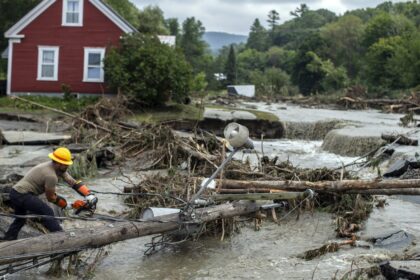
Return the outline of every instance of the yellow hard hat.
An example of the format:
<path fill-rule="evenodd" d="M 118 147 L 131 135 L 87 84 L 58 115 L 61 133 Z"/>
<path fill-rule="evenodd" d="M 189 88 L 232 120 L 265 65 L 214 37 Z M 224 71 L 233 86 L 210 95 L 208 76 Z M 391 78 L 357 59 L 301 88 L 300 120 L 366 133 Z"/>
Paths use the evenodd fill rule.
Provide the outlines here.
<path fill-rule="evenodd" d="M 57 148 L 54 152 L 49 154 L 49 158 L 56 162 L 66 165 L 71 165 L 73 164 L 72 160 L 72 156 L 70 151 L 67 148 L 63 147 L 59 147 L 61 148 Z"/>

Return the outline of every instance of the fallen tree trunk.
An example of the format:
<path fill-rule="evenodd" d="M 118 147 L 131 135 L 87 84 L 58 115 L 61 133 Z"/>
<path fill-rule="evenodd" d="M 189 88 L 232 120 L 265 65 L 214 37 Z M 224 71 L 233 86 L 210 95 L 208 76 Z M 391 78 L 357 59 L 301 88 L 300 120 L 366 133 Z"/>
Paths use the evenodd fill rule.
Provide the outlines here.
<path fill-rule="evenodd" d="M 378 189 L 358 190 L 350 190 L 345 192 L 345 193 L 352 194 L 360 194 L 381 195 L 420 195 L 420 188 L 401 188 L 399 189 Z"/>
<path fill-rule="evenodd" d="M 397 144 L 404 145 L 414 146 L 418 146 L 418 140 L 416 139 L 411 139 L 403 135 L 394 135 L 382 134 L 381 137 L 383 139 L 389 142 L 389 143 L 396 142 Z"/>
<path fill-rule="evenodd" d="M 303 191 L 309 189 L 311 189 L 317 192 L 336 192 L 340 193 L 348 192 L 359 193 L 359 191 L 392 189 L 396 190 L 403 189 L 413 189 L 420 188 L 420 179 L 400 180 L 353 180 L 331 181 L 321 181 L 317 182 L 301 181 L 252 181 L 230 180 L 225 179 L 221 180 L 217 180 L 222 189 L 242 189 L 255 188 L 272 189 L 292 191 Z"/>
<path fill-rule="evenodd" d="M 3 265 L 21 260 L 32 259 L 37 256 L 42 256 L 46 254 L 51 254 L 80 249 L 96 248 L 116 242 L 148 235 L 162 233 L 178 229 L 180 225 L 179 220 L 179 214 L 172 214 L 157 218 L 153 221 L 135 222 L 131 221 L 117 222 L 106 226 L 94 228 L 77 229 L 65 232 L 51 233 L 37 237 L 0 243 L 0 265 Z M 200 217 L 200 222 L 208 222 L 214 220 L 252 213 L 258 210 L 260 206 L 252 202 L 238 203 L 228 203 L 211 207 L 196 209 L 196 217 Z"/>
<path fill-rule="evenodd" d="M 304 192 L 282 192 L 278 193 L 259 193 L 237 194 L 219 194 L 211 196 L 212 200 L 217 201 L 225 201 L 230 200 L 234 201 L 243 200 L 284 200 L 297 199 L 304 198 L 307 194 Z"/>
<path fill-rule="evenodd" d="M 257 193 L 264 193 L 279 192 L 283 192 L 278 190 L 262 189 L 262 188 L 260 189 L 250 188 L 248 189 L 223 189 L 217 190 L 218 193 L 223 194 L 238 194 Z"/>

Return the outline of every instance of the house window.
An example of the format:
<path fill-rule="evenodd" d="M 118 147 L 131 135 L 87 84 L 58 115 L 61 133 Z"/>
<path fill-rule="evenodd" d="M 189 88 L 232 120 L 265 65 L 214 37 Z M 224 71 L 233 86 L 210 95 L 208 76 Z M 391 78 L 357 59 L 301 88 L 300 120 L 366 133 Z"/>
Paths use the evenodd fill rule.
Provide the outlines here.
<path fill-rule="evenodd" d="M 62 24 L 66 26 L 82 26 L 83 20 L 83 0 L 63 0 L 63 22 Z"/>
<path fill-rule="evenodd" d="M 85 48 L 84 57 L 84 82 L 104 82 L 104 78 L 103 61 L 105 53 L 105 49 L 103 48 Z"/>
<path fill-rule="evenodd" d="M 38 52 L 38 73 L 37 80 L 55 81 L 59 80 L 58 79 L 58 69 L 59 47 L 39 47 Z"/>

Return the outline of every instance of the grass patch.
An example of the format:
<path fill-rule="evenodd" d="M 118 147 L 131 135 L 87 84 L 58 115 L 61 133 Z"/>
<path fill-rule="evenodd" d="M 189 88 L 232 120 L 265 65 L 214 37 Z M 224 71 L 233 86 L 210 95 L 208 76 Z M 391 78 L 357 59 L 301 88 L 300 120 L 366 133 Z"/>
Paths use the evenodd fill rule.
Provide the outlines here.
<path fill-rule="evenodd" d="M 275 115 L 271 113 L 267 112 L 260 111 L 252 109 L 241 109 L 230 107 L 221 106 L 215 105 L 207 105 L 204 107 L 208 108 L 221 110 L 228 111 L 241 111 L 248 112 L 254 114 L 257 118 L 261 120 L 274 121 L 279 121 L 279 118 Z"/>
<path fill-rule="evenodd" d="M 198 105 L 190 104 L 192 105 L 176 104 L 167 104 L 166 106 L 157 108 L 143 110 L 142 112 L 135 112 L 135 116 L 132 118 L 136 121 L 146 123 L 159 123 L 172 120 L 199 120 L 203 119 L 203 112 Z"/>
<path fill-rule="evenodd" d="M 97 97 L 87 97 L 78 99 L 76 98 L 72 98 L 67 100 L 60 98 L 55 97 L 37 96 L 25 96 L 24 99 L 38 103 L 45 106 L 68 112 L 79 112 L 83 110 L 86 106 L 93 104 L 97 102 L 99 98 Z M 0 107 L 2 111 L 12 111 L 16 112 L 16 110 L 27 111 L 39 111 L 45 110 L 38 106 L 22 101 L 8 97 L 0 97 Z"/>

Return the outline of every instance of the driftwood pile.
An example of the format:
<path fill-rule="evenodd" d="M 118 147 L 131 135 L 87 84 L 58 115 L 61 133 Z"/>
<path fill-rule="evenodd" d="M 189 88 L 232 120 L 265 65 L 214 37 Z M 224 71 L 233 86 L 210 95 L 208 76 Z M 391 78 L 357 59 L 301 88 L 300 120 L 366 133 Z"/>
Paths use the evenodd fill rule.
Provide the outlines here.
<path fill-rule="evenodd" d="M 380 109 L 387 112 L 400 113 L 410 113 L 420 114 L 420 92 L 411 92 L 411 94 L 403 98 L 399 99 L 389 99 L 385 98 L 377 99 L 367 99 L 363 97 L 363 95 L 358 94 L 354 94 L 353 91 L 348 91 L 345 96 L 340 99 L 339 104 L 345 108 L 356 109 L 360 109 L 373 108 Z"/>
<path fill-rule="evenodd" d="M 122 101 L 115 101 L 108 103 L 102 101 L 94 106 L 87 108 L 79 117 L 81 130 L 77 131 L 73 136 L 76 141 L 94 143 L 95 147 L 113 145 L 120 158 L 130 158 L 136 162 L 135 166 L 141 169 L 168 168 L 172 174 L 166 179 L 159 177 L 151 177 L 147 178 L 137 185 L 126 188 L 131 192 L 145 194 L 128 198 L 127 203 L 134 205 L 134 214 L 139 214 L 145 207 L 179 207 L 182 201 L 188 201 L 198 188 L 201 181 L 197 181 L 195 177 L 209 177 L 222 161 L 225 153 L 222 143 L 215 136 L 201 133 L 194 132 L 194 137 L 180 137 L 169 128 L 163 125 L 129 125 L 123 122 L 122 116 L 126 116 L 130 114 L 124 106 Z M 257 193 L 273 193 L 276 188 L 270 185 L 263 188 L 255 187 L 259 181 L 267 181 L 284 180 L 293 182 L 304 181 L 316 182 L 321 181 L 336 181 L 354 178 L 346 170 L 334 171 L 326 169 L 297 169 L 289 162 L 278 162 L 277 158 L 271 159 L 264 157 L 260 161 L 258 170 L 251 168 L 249 164 L 235 161 L 228 164 L 221 175 L 219 184 L 217 188 L 218 193 L 232 193 L 236 194 Z M 362 198 L 356 194 L 337 193 L 333 191 L 323 193 L 319 198 L 321 205 L 337 212 L 349 212 L 354 211 L 356 203 Z M 342 232 L 355 227 L 350 225 L 354 223 L 351 217 L 342 218 L 337 231 Z M 228 187 L 227 183 L 231 184 L 239 179 L 243 181 L 256 180 L 254 187 Z M 113 112 L 112 117 L 108 106 L 124 112 Z M 303 191 L 312 186 L 304 186 L 298 190 Z M 181 165 L 184 169 L 179 172 Z M 361 215 L 354 213 L 357 218 Z"/>

